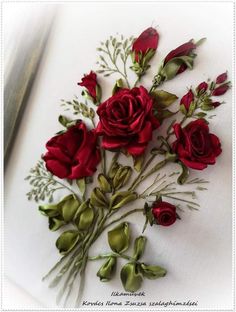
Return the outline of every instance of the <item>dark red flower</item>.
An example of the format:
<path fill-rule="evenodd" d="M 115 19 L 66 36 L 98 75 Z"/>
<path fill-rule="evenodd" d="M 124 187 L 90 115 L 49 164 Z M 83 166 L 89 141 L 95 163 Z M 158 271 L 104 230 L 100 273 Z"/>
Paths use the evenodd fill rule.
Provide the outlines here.
<path fill-rule="evenodd" d="M 209 127 L 204 119 L 199 119 L 189 123 L 186 127 L 182 128 L 180 124 L 176 124 L 173 126 L 175 135 L 176 135 L 177 139 L 172 145 L 173 151 L 177 154 L 180 161 L 185 165 L 190 168 L 200 170 L 205 169 L 209 165 L 215 164 L 216 157 L 220 155 L 222 151 L 221 146 L 219 139 L 215 134 L 209 133 Z"/>
<path fill-rule="evenodd" d="M 83 79 L 82 77 L 82 82 L 78 83 L 78 85 L 83 86 L 86 88 L 90 96 L 97 102 L 99 100 L 98 97 L 97 91 L 99 87 L 98 83 L 97 82 L 97 75 L 92 70 L 88 75 L 84 75 Z"/>
<path fill-rule="evenodd" d="M 143 57 L 148 50 L 149 49 L 156 50 L 158 45 L 159 35 L 155 28 L 149 27 L 149 28 L 142 32 L 140 36 L 135 40 L 132 47 L 132 51 L 136 52 L 135 53 L 135 59 L 138 63 L 139 61 L 139 52 L 143 53 L 142 54 Z"/>
<path fill-rule="evenodd" d="M 201 91 L 201 94 L 205 92 L 208 88 L 208 84 L 205 82 L 201 82 L 203 83 L 200 83 L 196 89 L 196 90 L 199 94 Z"/>
<path fill-rule="evenodd" d="M 173 50 L 165 57 L 164 61 L 164 65 L 168 62 L 174 58 L 184 56 L 189 56 L 196 47 L 196 46 L 191 39 L 190 41 L 181 45 L 177 48 Z M 178 75 L 187 69 L 187 65 L 184 63 L 183 62 L 177 72 Z"/>
<path fill-rule="evenodd" d="M 55 136 L 46 143 L 46 147 L 48 151 L 43 157 L 46 164 L 46 168 L 54 175 L 60 178 L 77 179 L 93 175 L 96 170 L 96 167 L 100 161 L 100 153 L 97 147 L 97 137 L 95 131 L 87 131 L 85 124 L 82 122 L 80 122 L 75 125 L 70 127 L 65 133 Z"/>
<path fill-rule="evenodd" d="M 127 89 L 121 89 L 98 107 L 97 114 L 99 115 L 100 121 L 97 127 L 97 132 L 99 135 L 103 135 L 102 142 L 102 147 L 106 149 L 113 150 L 122 149 L 134 156 L 142 154 L 145 150 L 148 143 L 151 139 L 153 130 L 160 126 L 158 120 L 153 115 L 153 101 L 148 92 L 144 87 L 140 86 L 139 88 Z"/>
<path fill-rule="evenodd" d="M 227 72 L 223 73 L 216 78 L 216 83 L 219 84 L 224 83 L 227 79 Z"/>
<path fill-rule="evenodd" d="M 213 102 L 211 105 L 215 108 L 221 105 L 221 102 Z"/>
<path fill-rule="evenodd" d="M 181 98 L 180 105 L 184 105 L 187 111 L 189 110 L 190 105 L 194 100 L 194 95 L 191 89 Z"/>
<path fill-rule="evenodd" d="M 176 220 L 177 216 L 176 215 L 176 207 L 173 205 L 167 202 L 161 201 L 159 201 L 154 203 L 152 209 L 152 213 L 155 219 L 157 224 L 164 226 L 169 226 L 173 224 Z"/>
<path fill-rule="evenodd" d="M 220 96 L 226 93 L 229 88 L 229 85 L 228 84 L 225 84 L 221 85 L 214 89 L 212 93 L 213 96 Z"/>

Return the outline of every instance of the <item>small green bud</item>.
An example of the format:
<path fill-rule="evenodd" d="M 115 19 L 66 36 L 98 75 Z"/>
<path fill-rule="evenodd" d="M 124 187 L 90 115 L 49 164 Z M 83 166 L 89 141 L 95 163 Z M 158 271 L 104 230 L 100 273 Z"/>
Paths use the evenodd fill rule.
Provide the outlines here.
<path fill-rule="evenodd" d="M 162 277 L 164 277 L 166 275 L 167 271 L 163 268 L 159 266 L 155 266 L 147 265 L 143 263 L 141 265 L 141 272 L 143 275 L 145 277 L 149 279 L 156 279 Z"/>
<path fill-rule="evenodd" d="M 95 187 L 91 194 L 90 201 L 92 205 L 96 207 L 107 208 L 109 206 L 108 201 L 105 195 L 100 189 L 101 188 Z"/>
<path fill-rule="evenodd" d="M 113 185 L 116 190 L 117 190 L 123 187 L 129 180 L 132 173 L 132 168 L 128 166 L 122 166 L 117 170 L 113 179 Z"/>
<path fill-rule="evenodd" d="M 112 190 L 111 184 L 105 175 L 101 173 L 101 174 L 98 175 L 98 180 L 100 189 L 104 192 L 106 193 L 110 193 Z"/>

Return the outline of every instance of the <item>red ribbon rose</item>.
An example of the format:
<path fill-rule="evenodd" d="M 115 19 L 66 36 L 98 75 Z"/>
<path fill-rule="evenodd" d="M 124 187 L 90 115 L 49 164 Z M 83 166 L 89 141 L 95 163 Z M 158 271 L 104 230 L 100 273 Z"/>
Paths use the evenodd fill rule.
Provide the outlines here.
<path fill-rule="evenodd" d="M 191 103 L 194 101 L 194 95 L 191 89 L 181 98 L 180 105 L 184 105 L 185 108 L 188 112 Z"/>
<path fill-rule="evenodd" d="M 48 151 L 43 157 L 43 158 L 46 163 L 46 168 L 54 175 L 60 178 L 77 179 L 93 175 L 96 170 L 96 167 L 100 161 L 100 153 L 97 147 L 97 137 L 95 131 L 87 131 L 85 124 L 83 122 L 79 122 L 74 126 L 70 127 L 65 133 L 55 136 L 46 143 L 46 147 Z"/>
<path fill-rule="evenodd" d="M 152 209 L 152 213 L 155 219 L 157 224 L 164 226 L 169 226 L 173 224 L 176 220 L 176 207 L 173 205 L 167 202 L 161 201 L 154 203 Z"/>
<path fill-rule="evenodd" d="M 185 165 L 190 168 L 200 170 L 205 169 L 209 165 L 215 164 L 216 157 L 220 155 L 222 151 L 221 146 L 219 139 L 215 134 L 209 133 L 209 127 L 204 119 L 199 119 L 189 123 L 185 128 L 181 128 L 181 124 L 175 124 L 173 128 L 177 139 L 172 146 L 173 150 L 178 156 L 180 161 Z"/>
<path fill-rule="evenodd" d="M 99 135 L 103 135 L 102 142 L 102 147 L 111 150 L 123 149 L 133 156 L 137 156 L 142 154 L 152 137 L 152 131 L 160 125 L 157 119 L 153 116 L 153 101 L 148 92 L 144 87 L 140 86 L 139 88 L 127 89 L 121 89 L 106 101 L 99 106 L 97 113 L 99 115 L 100 121 L 97 127 L 97 132 Z"/>

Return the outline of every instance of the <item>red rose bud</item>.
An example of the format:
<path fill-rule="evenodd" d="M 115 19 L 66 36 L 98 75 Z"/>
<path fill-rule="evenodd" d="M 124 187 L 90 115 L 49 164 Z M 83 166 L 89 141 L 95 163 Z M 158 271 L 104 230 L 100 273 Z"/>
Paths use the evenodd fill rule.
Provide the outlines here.
<path fill-rule="evenodd" d="M 203 83 L 200 83 L 196 89 L 197 93 L 200 94 L 201 94 L 205 93 L 208 88 L 208 84 L 205 82 L 201 82 Z"/>
<path fill-rule="evenodd" d="M 226 93 L 229 88 L 229 86 L 226 82 L 226 84 L 221 85 L 214 89 L 212 93 L 213 96 L 220 96 Z"/>
<path fill-rule="evenodd" d="M 221 105 L 223 103 L 219 102 L 214 102 L 210 104 L 215 108 Z"/>
<path fill-rule="evenodd" d="M 186 127 L 182 128 L 178 123 L 173 126 L 174 130 L 177 140 L 172 144 L 172 148 L 174 152 L 178 155 L 178 159 L 187 167 L 198 170 L 203 170 L 209 165 L 215 164 L 217 158 L 222 152 L 221 148 L 221 144 L 219 139 L 215 134 L 210 133 L 208 125 L 204 119 L 197 119 L 197 120 L 190 122 Z"/>
<path fill-rule="evenodd" d="M 158 45 L 159 35 L 155 28 L 150 27 L 143 32 L 141 34 L 134 42 L 131 50 L 135 52 L 135 61 L 138 62 L 140 61 L 139 54 L 140 52 L 141 54 L 141 59 L 144 55 L 145 57 L 146 52 L 150 49 L 155 51 L 156 50 Z"/>
<path fill-rule="evenodd" d="M 157 224 L 164 226 L 169 226 L 173 224 L 176 220 L 177 217 L 176 212 L 176 207 L 173 205 L 167 202 L 162 201 L 160 202 L 155 202 L 153 205 L 152 209 L 152 213 L 155 219 Z"/>
<path fill-rule="evenodd" d="M 168 54 L 164 60 L 164 65 L 174 58 L 184 56 L 188 56 L 192 53 L 195 48 L 196 50 L 196 45 L 191 39 L 190 41 L 181 45 L 177 48 L 173 50 Z M 183 64 L 181 64 L 177 72 L 177 74 L 179 74 L 186 70 L 188 66 L 183 62 Z"/>
<path fill-rule="evenodd" d="M 101 89 L 98 83 L 97 82 L 97 75 L 92 70 L 91 72 L 83 77 L 82 80 L 78 85 L 83 86 L 87 89 L 87 95 L 90 96 L 95 103 L 99 102 L 101 98 Z"/>
<path fill-rule="evenodd" d="M 194 101 L 194 95 L 191 89 L 181 98 L 180 105 L 184 105 L 184 106 L 188 112 L 191 103 Z"/>
<path fill-rule="evenodd" d="M 224 73 L 223 73 L 216 78 L 216 83 L 219 84 L 220 84 L 226 81 L 227 79 L 227 72 L 226 72 Z"/>

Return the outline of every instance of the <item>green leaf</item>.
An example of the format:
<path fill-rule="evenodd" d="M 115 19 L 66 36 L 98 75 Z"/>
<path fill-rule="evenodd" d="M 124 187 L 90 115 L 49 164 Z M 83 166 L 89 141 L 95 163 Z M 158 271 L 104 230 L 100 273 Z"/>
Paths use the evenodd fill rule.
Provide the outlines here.
<path fill-rule="evenodd" d="M 94 218 L 94 211 L 91 206 L 89 206 L 79 215 L 80 216 L 76 218 L 75 222 L 79 230 L 88 230 L 92 223 Z"/>
<path fill-rule="evenodd" d="M 145 158 L 145 156 L 146 155 L 142 154 L 138 156 L 133 156 L 133 161 L 134 169 L 138 172 L 140 172 L 142 168 L 143 163 Z"/>
<path fill-rule="evenodd" d="M 140 269 L 138 264 L 134 263 L 127 263 L 126 266 L 125 264 L 121 270 L 121 271 L 120 275 L 123 286 L 126 291 L 130 292 L 134 292 L 138 290 L 141 286 L 143 280 L 142 278 L 142 274 L 140 273 Z"/>
<path fill-rule="evenodd" d="M 109 204 L 108 205 L 108 201 L 104 193 L 97 187 L 92 191 L 90 198 L 90 201 L 93 206 L 98 207 L 104 208 L 108 208 Z"/>
<path fill-rule="evenodd" d="M 142 256 L 143 255 L 147 239 L 145 238 L 147 237 L 141 236 L 140 236 L 135 239 L 134 248 L 134 252 L 133 257 L 135 260 L 139 260 Z"/>
<path fill-rule="evenodd" d="M 202 44 L 202 43 L 206 41 L 206 38 L 202 38 L 196 42 L 195 45 L 198 46 Z"/>
<path fill-rule="evenodd" d="M 80 178 L 82 179 L 78 179 L 77 178 L 76 183 L 80 191 L 82 196 L 84 196 L 86 189 L 86 185 L 85 178 Z"/>
<path fill-rule="evenodd" d="M 187 111 L 184 104 L 181 104 L 179 108 L 180 112 L 182 112 L 183 115 L 187 116 Z"/>
<path fill-rule="evenodd" d="M 79 232 L 75 230 L 69 230 L 64 232 L 59 236 L 59 237 L 56 242 L 56 246 L 61 254 L 66 254 L 73 249 L 81 237 Z"/>
<path fill-rule="evenodd" d="M 74 195 L 68 195 L 58 204 L 60 207 L 63 219 L 66 221 L 64 222 L 69 222 L 73 219 L 76 212 L 80 205 L 80 203 Z"/>
<path fill-rule="evenodd" d="M 114 86 L 112 91 L 112 95 L 114 95 L 119 89 L 124 88 L 124 83 L 122 79 L 121 78 L 117 80 Z"/>
<path fill-rule="evenodd" d="M 172 94 L 166 91 L 162 90 L 151 91 L 151 95 L 155 100 L 155 104 L 158 107 L 166 108 L 167 107 L 174 103 L 178 98 L 175 94 Z"/>
<path fill-rule="evenodd" d="M 104 192 L 106 193 L 110 193 L 112 190 L 111 183 L 105 175 L 101 173 L 101 174 L 98 175 L 98 180 L 100 189 Z"/>
<path fill-rule="evenodd" d="M 67 223 L 64 220 L 59 217 L 52 217 L 50 218 L 49 219 L 49 228 L 51 231 L 55 231 L 59 229 L 61 227 L 65 225 Z"/>
<path fill-rule="evenodd" d="M 179 161 L 180 162 L 178 162 L 182 169 L 182 172 L 178 178 L 177 181 L 178 184 L 183 185 L 187 180 L 189 176 L 189 171 L 188 167 L 186 167 L 183 163 Z"/>
<path fill-rule="evenodd" d="M 132 173 L 132 168 L 128 166 L 121 166 L 116 172 L 114 177 L 113 180 L 113 187 L 117 190 L 121 188 L 126 185 L 126 184 L 129 180 Z"/>
<path fill-rule="evenodd" d="M 45 216 L 51 217 L 55 217 L 60 215 L 60 211 L 58 205 L 59 204 L 47 204 L 45 205 L 40 205 L 39 207 L 39 211 Z"/>
<path fill-rule="evenodd" d="M 61 114 L 58 118 L 58 121 L 65 127 L 67 127 L 67 124 L 72 120 L 70 120 L 66 117 L 62 115 Z"/>
<path fill-rule="evenodd" d="M 194 115 L 199 118 L 200 118 L 200 119 L 205 117 L 207 114 L 203 112 L 200 112 Z"/>
<path fill-rule="evenodd" d="M 196 108 L 196 102 L 194 101 L 193 100 L 190 104 L 187 114 L 188 117 L 191 117 L 194 112 Z"/>
<path fill-rule="evenodd" d="M 114 252 L 118 253 L 122 253 L 128 249 L 129 248 L 130 238 L 130 230 L 129 225 L 127 222 L 123 222 L 108 232 L 108 242 L 110 247 Z"/>
<path fill-rule="evenodd" d="M 147 265 L 143 263 L 141 265 L 141 272 L 143 275 L 145 277 L 149 279 L 156 279 L 162 277 L 164 277 L 166 275 L 167 271 L 163 268 L 159 266 L 155 266 Z"/>
<path fill-rule="evenodd" d="M 116 257 L 111 257 L 113 256 L 109 257 L 107 261 L 103 264 L 97 273 L 97 276 L 101 279 L 99 280 L 105 282 L 111 280 L 115 272 L 117 260 Z"/>
<path fill-rule="evenodd" d="M 110 207 L 112 207 L 112 210 L 117 209 L 134 200 L 138 198 L 137 193 L 128 191 L 122 191 L 124 192 L 119 192 L 114 194 L 111 198 L 110 203 Z"/>

